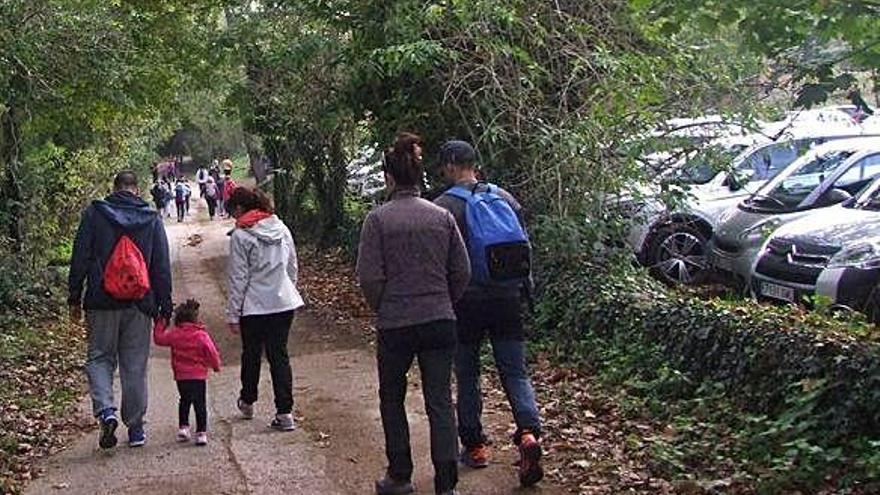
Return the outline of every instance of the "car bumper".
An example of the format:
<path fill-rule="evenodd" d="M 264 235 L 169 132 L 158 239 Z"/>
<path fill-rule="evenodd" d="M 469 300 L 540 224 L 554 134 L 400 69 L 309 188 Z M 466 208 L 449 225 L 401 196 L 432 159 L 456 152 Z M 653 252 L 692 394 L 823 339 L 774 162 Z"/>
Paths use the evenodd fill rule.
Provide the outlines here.
<path fill-rule="evenodd" d="M 753 273 L 750 280 L 750 287 L 755 297 L 760 301 L 771 301 L 791 303 L 803 303 L 808 305 L 812 305 L 813 297 L 816 293 L 816 287 L 812 285 L 799 284 L 766 276 L 758 273 Z"/>
<path fill-rule="evenodd" d="M 869 305 L 871 298 L 876 298 L 875 289 L 880 281 L 880 268 L 865 269 L 852 267 L 845 268 L 830 268 L 823 270 L 816 283 L 816 294 L 828 298 L 832 304 L 859 311 L 865 310 Z"/>
<path fill-rule="evenodd" d="M 733 253 L 719 249 L 713 242 L 708 250 L 709 256 L 709 263 L 712 268 L 717 271 L 734 276 L 742 281 L 746 281 L 750 280 L 754 263 L 760 249 L 746 249 L 737 253 Z"/>
<path fill-rule="evenodd" d="M 870 307 L 870 298 L 876 298 L 875 289 L 880 281 L 880 269 L 838 268 L 829 268 L 822 271 L 814 285 L 801 284 L 766 276 L 759 273 L 753 273 L 750 284 L 752 291 L 759 300 L 771 300 L 785 302 L 802 303 L 811 306 L 815 303 L 815 296 L 825 299 L 828 304 L 857 311 L 864 311 Z"/>

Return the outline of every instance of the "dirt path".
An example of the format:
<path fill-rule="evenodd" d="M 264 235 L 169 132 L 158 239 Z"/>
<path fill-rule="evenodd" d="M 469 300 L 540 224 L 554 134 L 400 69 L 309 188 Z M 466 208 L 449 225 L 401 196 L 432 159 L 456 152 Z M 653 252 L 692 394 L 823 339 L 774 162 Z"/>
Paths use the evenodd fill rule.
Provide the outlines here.
<path fill-rule="evenodd" d="M 175 443 L 177 394 L 166 349 L 153 348 L 150 363 L 150 405 L 147 417 L 148 444 L 142 449 L 130 449 L 122 445 L 110 454 L 98 451 L 95 433 L 76 439 L 68 449 L 50 458 L 44 468 L 46 473 L 27 488 L 29 494 L 61 493 L 74 494 L 117 493 L 142 494 L 168 493 L 183 494 L 372 494 L 373 481 L 385 469 L 381 423 L 379 417 L 374 352 L 359 329 L 322 320 L 307 310 L 298 315 L 290 343 L 295 379 L 296 414 L 300 428 L 292 433 L 275 432 L 267 427 L 273 411 L 268 370 L 264 365 L 255 421 L 240 420 L 234 404 L 238 391 L 240 341 L 226 332 L 222 317 L 225 292 L 225 262 L 230 221 L 208 221 L 202 204 L 194 208 L 194 218 L 183 224 L 167 223 L 174 264 L 176 302 L 193 296 L 202 303 L 202 314 L 221 350 L 225 369 L 209 379 L 210 446 L 203 448 Z M 484 471 L 462 471 L 460 489 L 462 494 L 563 493 L 551 487 L 519 490 L 514 469 L 515 452 L 502 441 L 511 428 L 509 414 L 502 414 L 490 407 L 486 421 L 498 441 L 495 464 Z M 432 493 L 427 427 L 417 377 L 413 376 L 408 406 L 417 469 L 415 480 L 419 493 Z M 88 402 L 84 400 L 79 414 L 89 417 Z M 119 436 L 124 439 L 125 429 L 120 427 Z"/>

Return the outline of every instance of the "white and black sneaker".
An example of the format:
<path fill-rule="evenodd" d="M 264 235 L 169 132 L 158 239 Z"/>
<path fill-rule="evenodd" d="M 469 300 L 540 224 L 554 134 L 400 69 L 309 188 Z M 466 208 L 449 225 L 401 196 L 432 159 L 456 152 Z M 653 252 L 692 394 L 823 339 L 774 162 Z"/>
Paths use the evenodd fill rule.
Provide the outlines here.
<path fill-rule="evenodd" d="M 237 401 L 237 407 L 241 413 L 243 418 L 249 420 L 254 418 L 254 409 L 253 404 L 249 404 L 245 402 L 240 398 Z"/>
<path fill-rule="evenodd" d="M 271 428 L 281 431 L 292 431 L 296 428 L 294 420 L 292 414 L 288 413 L 286 414 L 277 414 L 270 424 Z"/>
<path fill-rule="evenodd" d="M 105 449 L 111 449 L 117 445 L 117 439 L 115 435 L 115 432 L 118 426 L 118 420 L 114 410 L 108 408 L 102 412 L 100 416 L 101 420 L 101 429 L 99 441 L 100 448 Z"/>

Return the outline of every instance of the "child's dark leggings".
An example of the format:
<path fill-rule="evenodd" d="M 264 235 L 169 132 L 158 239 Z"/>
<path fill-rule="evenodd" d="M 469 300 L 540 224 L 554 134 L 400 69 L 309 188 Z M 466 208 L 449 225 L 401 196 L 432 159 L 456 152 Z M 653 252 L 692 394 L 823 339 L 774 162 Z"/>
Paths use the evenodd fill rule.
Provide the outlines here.
<path fill-rule="evenodd" d="M 191 404 L 195 411 L 196 421 L 197 425 L 196 432 L 205 432 L 207 427 L 206 385 L 206 380 L 178 380 L 177 385 L 180 394 L 179 411 L 179 426 L 189 426 L 189 413 Z"/>

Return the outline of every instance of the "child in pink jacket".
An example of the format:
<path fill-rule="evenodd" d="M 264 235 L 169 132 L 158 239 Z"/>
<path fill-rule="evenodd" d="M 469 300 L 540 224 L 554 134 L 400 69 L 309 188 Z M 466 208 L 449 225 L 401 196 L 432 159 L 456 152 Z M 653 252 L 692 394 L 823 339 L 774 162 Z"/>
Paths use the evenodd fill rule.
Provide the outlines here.
<path fill-rule="evenodd" d="M 160 318 L 154 328 L 154 340 L 157 345 L 171 347 L 173 373 L 177 384 L 180 396 L 179 409 L 179 428 L 176 439 L 181 442 L 187 442 L 190 438 L 189 416 L 190 406 L 194 407 L 197 424 L 195 445 L 203 446 L 207 444 L 207 422 L 206 383 L 209 367 L 216 372 L 220 371 L 221 362 L 218 350 L 203 324 L 198 321 L 199 305 L 197 301 L 191 299 L 175 308 L 175 326 L 171 329 L 167 329 L 167 322 Z"/>

